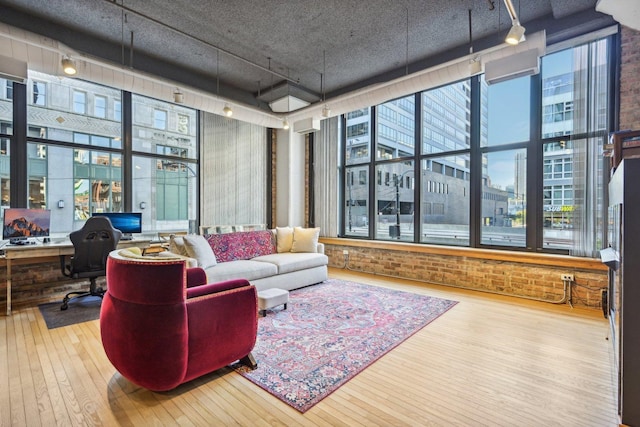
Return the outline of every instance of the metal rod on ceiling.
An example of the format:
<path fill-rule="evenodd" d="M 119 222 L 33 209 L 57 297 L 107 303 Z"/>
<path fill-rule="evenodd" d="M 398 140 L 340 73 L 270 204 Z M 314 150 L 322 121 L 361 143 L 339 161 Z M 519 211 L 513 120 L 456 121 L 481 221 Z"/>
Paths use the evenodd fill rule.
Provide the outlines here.
<path fill-rule="evenodd" d="M 298 81 L 293 79 L 288 76 L 253 62 L 218 46 L 216 46 L 204 40 L 164 23 L 154 18 L 148 16 L 128 7 L 127 6 L 115 3 L 111 0 L 104 0 L 107 2 L 139 16 L 183 36 L 199 42 L 205 45 L 245 63 L 295 84 L 308 91 L 313 93 L 313 91 L 307 88 L 300 86 Z"/>
<path fill-rule="evenodd" d="M 512 0 L 504 0 L 505 5 L 512 21 L 513 22 L 519 22 L 519 20 L 517 14 L 513 5 Z"/>

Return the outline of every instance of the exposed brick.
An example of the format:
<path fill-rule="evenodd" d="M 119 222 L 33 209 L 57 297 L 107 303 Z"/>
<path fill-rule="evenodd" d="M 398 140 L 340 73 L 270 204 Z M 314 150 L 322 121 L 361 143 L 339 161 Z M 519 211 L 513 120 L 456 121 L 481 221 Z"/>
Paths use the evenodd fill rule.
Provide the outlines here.
<path fill-rule="evenodd" d="M 558 301 L 563 297 L 564 285 L 560 279 L 560 275 L 567 272 L 566 268 L 482 259 L 454 256 L 435 255 L 422 253 L 412 253 L 408 257 L 406 252 L 325 244 L 325 252 L 329 258 L 329 266 L 341 268 L 344 264 L 343 249 L 349 250 L 349 268 L 353 270 L 369 272 L 374 268 L 376 273 L 423 281 L 436 284 L 459 286 L 471 289 L 503 293 L 515 296 L 526 297 L 551 301 Z M 607 272 L 603 271 L 573 270 L 577 285 L 572 286 L 572 303 L 577 306 L 600 308 L 601 298 L 601 290 L 607 288 L 608 284 Z"/>

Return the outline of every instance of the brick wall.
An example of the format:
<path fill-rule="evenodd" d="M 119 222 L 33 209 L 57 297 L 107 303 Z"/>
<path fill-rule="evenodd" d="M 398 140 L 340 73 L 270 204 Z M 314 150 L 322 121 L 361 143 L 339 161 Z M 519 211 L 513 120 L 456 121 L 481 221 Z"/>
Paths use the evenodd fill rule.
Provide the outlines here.
<path fill-rule="evenodd" d="M 620 118 L 619 129 L 640 129 L 640 32 L 623 26 L 621 34 L 621 64 L 620 87 Z"/>
<path fill-rule="evenodd" d="M 34 307 L 41 303 L 58 300 L 61 302 L 66 293 L 74 291 L 84 291 L 89 289 L 89 280 L 71 280 L 61 274 L 59 260 L 55 261 L 24 265 L 12 265 L 12 309 L 17 309 L 25 307 Z M 0 271 L 0 306 L 4 312 L 6 305 L 6 266 L 1 266 Z M 103 278 L 99 278 L 97 282 L 99 286 L 105 286 Z"/>
<path fill-rule="evenodd" d="M 372 241 L 371 247 L 355 247 L 348 245 L 325 244 L 325 252 L 329 258 L 329 266 L 339 268 L 346 268 L 357 271 L 423 281 L 430 283 L 459 287 L 508 295 L 551 301 L 561 301 L 564 295 L 564 285 L 560 274 L 574 273 L 575 283 L 572 287 L 571 297 L 573 305 L 597 309 L 601 308 L 601 290 L 608 287 L 608 277 L 606 271 L 534 264 L 527 262 L 509 261 L 461 256 L 454 256 L 398 250 L 391 250 L 387 247 L 377 249 Z M 349 251 L 346 267 L 343 250 Z M 515 260 L 518 255 L 512 255 Z"/>

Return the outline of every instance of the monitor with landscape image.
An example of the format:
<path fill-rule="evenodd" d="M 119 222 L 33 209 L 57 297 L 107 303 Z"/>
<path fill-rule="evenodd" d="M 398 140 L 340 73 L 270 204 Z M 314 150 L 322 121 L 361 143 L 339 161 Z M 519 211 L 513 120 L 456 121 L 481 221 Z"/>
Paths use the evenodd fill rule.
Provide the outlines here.
<path fill-rule="evenodd" d="M 50 223 L 51 211 L 44 209 L 12 208 L 4 209 L 3 228 L 3 239 L 9 239 L 10 243 L 14 244 L 22 242 L 28 242 L 29 238 L 48 237 L 50 232 Z"/>

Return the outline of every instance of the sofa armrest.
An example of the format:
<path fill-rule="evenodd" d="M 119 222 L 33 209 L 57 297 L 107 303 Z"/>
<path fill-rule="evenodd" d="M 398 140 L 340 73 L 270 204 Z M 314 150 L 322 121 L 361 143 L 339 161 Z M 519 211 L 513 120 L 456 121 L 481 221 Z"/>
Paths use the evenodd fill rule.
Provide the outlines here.
<path fill-rule="evenodd" d="M 206 284 L 187 288 L 187 299 L 198 297 L 205 295 L 217 293 L 229 290 L 243 287 L 251 285 L 247 280 L 243 279 L 236 279 L 216 283 Z"/>
<path fill-rule="evenodd" d="M 205 271 L 199 267 L 193 268 L 187 268 L 187 288 L 189 288 L 204 285 L 207 283 L 207 277 Z"/>
<path fill-rule="evenodd" d="M 324 244 L 319 242 L 317 245 L 317 253 L 324 254 L 325 252 L 325 248 Z"/>

